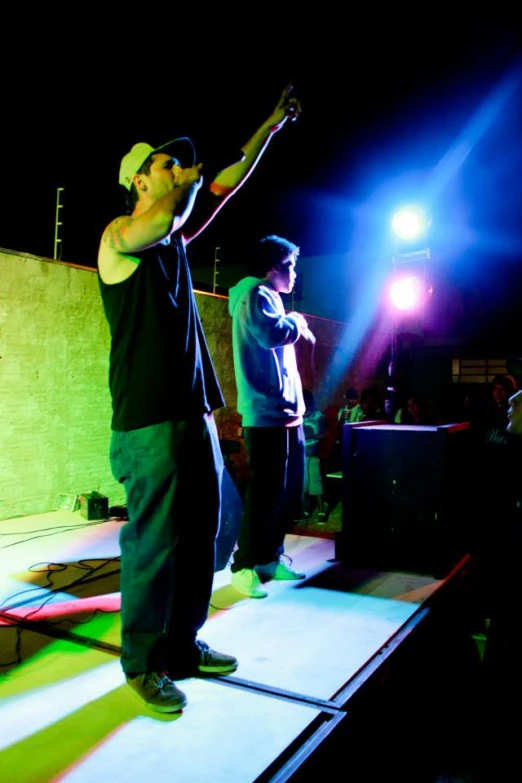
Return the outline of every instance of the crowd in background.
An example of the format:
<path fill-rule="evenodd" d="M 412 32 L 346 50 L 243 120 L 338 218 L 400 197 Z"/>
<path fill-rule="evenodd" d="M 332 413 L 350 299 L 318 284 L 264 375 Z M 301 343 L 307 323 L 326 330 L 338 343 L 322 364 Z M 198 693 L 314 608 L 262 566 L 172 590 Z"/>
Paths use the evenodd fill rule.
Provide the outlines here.
<path fill-rule="evenodd" d="M 336 499 L 327 496 L 327 476 L 342 471 L 342 429 L 344 424 L 373 421 L 386 422 L 394 425 L 437 426 L 463 422 L 468 422 L 476 444 L 486 444 L 502 438 L 508 423 L 509 398 L 519 389 L 520 385 L 512 374 L 496 374 L 488 384 L 475 384 L 476 392 L 473 396 L 469 391 L 469 386 L 459 385 L 450 403 L 445 399 L 434 405 L 421 393 L 412 387 L 394 395 L 395 408 L 390 408 L 390 397 L 387 390 L 375 385 L 365 387 L 360 391 L 353 387 L 346 389 L 343 406 L 327 405 L 323 411 L 318 410 L 314 395 L 311 390 L 304 390 L 307 410 L 305 416 L 305 435 L 307 439 L 307 478 L 304 517 L 308 517 L 315 512 L 320 520 L 325 520 Z"/>

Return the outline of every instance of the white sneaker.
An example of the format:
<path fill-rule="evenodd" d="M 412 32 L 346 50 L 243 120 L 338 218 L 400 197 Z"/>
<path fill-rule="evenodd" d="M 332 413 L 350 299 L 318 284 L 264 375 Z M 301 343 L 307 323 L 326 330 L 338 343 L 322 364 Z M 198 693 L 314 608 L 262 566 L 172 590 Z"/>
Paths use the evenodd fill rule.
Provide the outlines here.
<path fill-rule="evenodd" d="M 298 572 L 288 566 L 281 560 L 278 560 L 267 564 L 256 566 L 256 570 L 259 575 L 266 578 L 276 580 L 301 580 L 306 578 L 306 573 Z"/>
<path fill-rule="evenodd" d="M 268 592 L 263 588 L 256 570 L 245 568 L 236 572 L 232 572 L 231 583 L 240 593 L 252 598 L 263 598 L 268 596 Z"/>

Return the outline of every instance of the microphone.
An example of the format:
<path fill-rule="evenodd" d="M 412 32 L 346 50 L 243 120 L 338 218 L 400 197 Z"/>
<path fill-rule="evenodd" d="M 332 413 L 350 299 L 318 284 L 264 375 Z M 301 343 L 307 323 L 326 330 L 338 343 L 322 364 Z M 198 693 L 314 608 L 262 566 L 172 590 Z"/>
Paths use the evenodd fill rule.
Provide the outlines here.
<path fill-rule="evenodd" d="M 299 330 L 299 334 L 308 342 L 313 345 L 316 343 L 316 339 L 314 335 L 311 330 L 310 330 L 304 317 L 301 313 L 294 311 L 288 314 L 293 316 L 297 323 Z"/>

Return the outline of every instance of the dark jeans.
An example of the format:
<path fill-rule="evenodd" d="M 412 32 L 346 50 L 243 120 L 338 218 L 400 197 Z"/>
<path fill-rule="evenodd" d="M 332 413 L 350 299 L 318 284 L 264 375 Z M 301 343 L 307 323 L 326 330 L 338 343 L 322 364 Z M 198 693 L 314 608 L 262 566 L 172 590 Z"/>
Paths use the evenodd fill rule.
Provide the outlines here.
<path fill-rule="evenodd" d="M 305 451 L 303 426 L 294 427 L 246 427 L 244 431 L 245 445 L 248 457 L 249 474 L 237 547 L 231 568 L 232 572 L 275 561 L 284 552 L 284 538 L 292 527 L 295 519 L 301 515 L 304 489 Z"/>
<path fill-rule="evenodd" d="M 181 664 L 193 653 L 196 634 L 206 620 L 214 576 L 215 542 L 219 526 L 223 461 L 213 416 L 207 415 L 199 419 L 167 422 L 127 432 L 113 432 L 111 444 L 111 466 L 115 478 L 124 485 L 127 501 L 128 519 L 120 533 L 121 562 L 122 669 L 126 672 L 160 671 Z"/>

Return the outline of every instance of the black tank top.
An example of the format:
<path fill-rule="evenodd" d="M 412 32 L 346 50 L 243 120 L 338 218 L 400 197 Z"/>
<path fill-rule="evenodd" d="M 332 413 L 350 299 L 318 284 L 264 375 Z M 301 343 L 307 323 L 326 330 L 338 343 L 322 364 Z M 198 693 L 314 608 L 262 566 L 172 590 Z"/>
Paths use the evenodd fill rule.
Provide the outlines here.
<path fill-rule="evenodd" d="M 113 406 L 112 429 L 126 431 L 170 420 L 202 415 L 223 406 L 224 402 L 214 369 L 200 320 L 184 245 L 181 240 L 172 237 L 170 246 L 158 245 L 139 254 L 140 262 L 135 272 L 123 282 L 107 286 L 98 276 L 103 304 L 111 335 L 109 383 Z"/>

